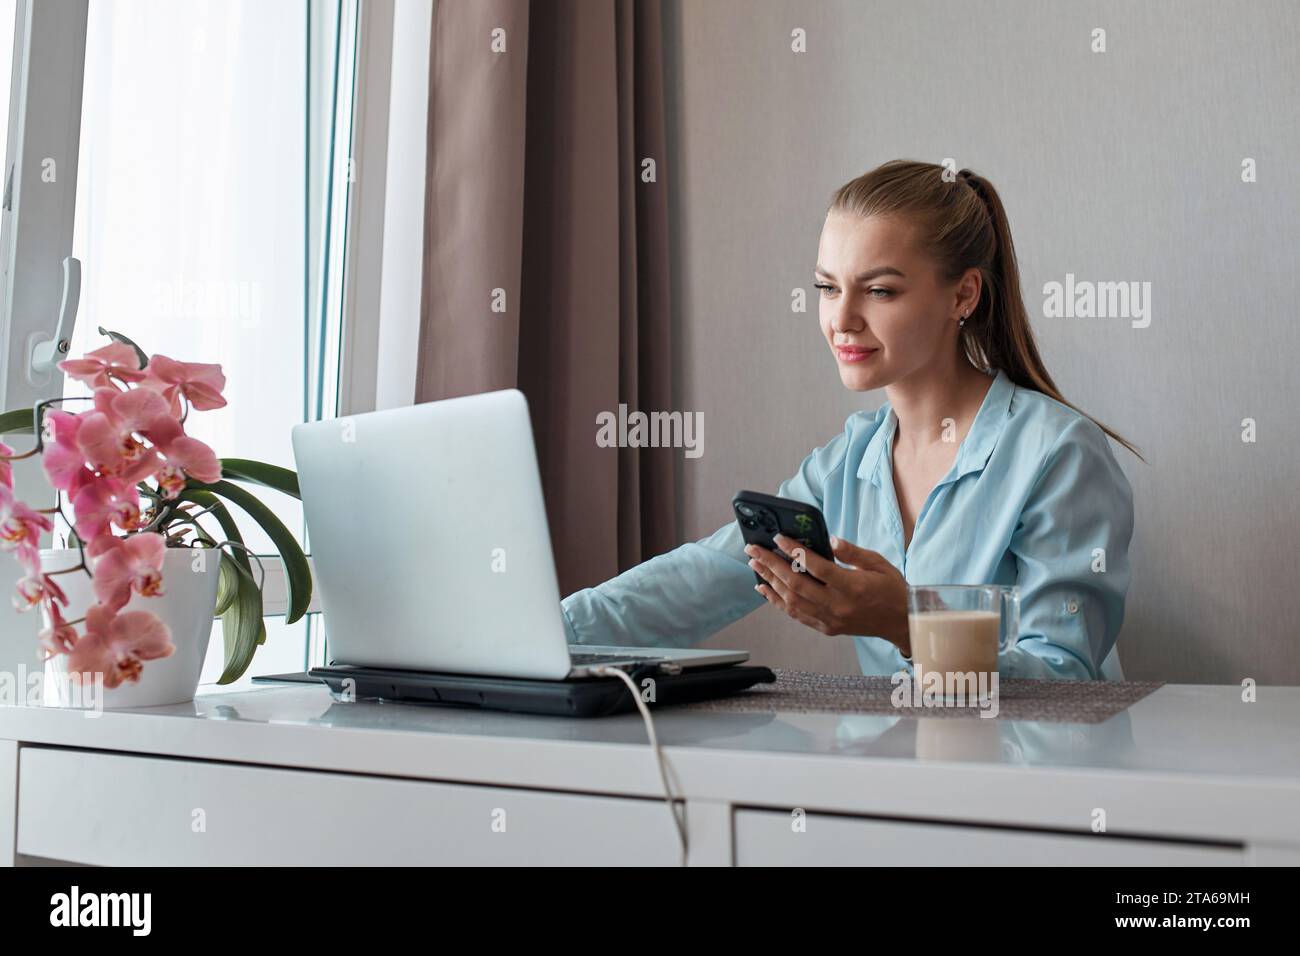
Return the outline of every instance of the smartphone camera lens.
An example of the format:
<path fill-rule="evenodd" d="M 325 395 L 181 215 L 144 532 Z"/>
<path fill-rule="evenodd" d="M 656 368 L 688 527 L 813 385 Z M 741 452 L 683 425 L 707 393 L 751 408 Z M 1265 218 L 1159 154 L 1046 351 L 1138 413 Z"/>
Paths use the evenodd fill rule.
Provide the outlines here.
<path fill-rule="evenodd" d="M 736 504 L 736 509 L 741 516 L 749 519 L 753 519 L 755 512 L 750 506 L 742 502 Z"/>
<path fill-rule="evenodd" d="M 758 527 L 757 522 L 751 517 L 742 517 L 741 522 L 742 526 L 752 531 Z"/>

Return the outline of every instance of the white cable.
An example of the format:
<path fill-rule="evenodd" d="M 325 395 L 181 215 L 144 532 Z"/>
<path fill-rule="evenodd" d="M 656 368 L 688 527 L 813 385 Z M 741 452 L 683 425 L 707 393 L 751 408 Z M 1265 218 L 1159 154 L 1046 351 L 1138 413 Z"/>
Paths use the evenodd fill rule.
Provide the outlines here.
<path fill-rule="evenodd" d="M 591 667 L 590 672 L 597 676 L 614 676 L 620 679 L 626 684 L 645 723 L 650 744 L 656 757 L 667 804 L 679 836 L 683 866 L 687 864 L 688 838 L 686 823 L 684 819 L 685 810 L 684 805 L 680 814 L 668 780 L 665 759 L 655 731 L 653 720 L 648 709 L 631 677 L 622 669 L 605 665 Z"/>

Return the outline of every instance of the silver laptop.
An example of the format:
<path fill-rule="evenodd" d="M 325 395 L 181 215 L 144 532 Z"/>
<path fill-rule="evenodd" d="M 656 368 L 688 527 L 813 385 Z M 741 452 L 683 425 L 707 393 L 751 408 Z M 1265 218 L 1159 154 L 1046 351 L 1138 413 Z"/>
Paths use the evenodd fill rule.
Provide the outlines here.
<path fill-rule="evenodd" d="M 673 669 L 738 663 L 749 659 L 746 652 L 646 647 L 567 645 L 528 408 L 522 392 L 505 390 L 295 426 L 292 439 L 331 662 L 336 664 L 552 680 L 587 677 L 596 664 L 611 664 L 629 670 L 649 662 L 665 662 Z"/>

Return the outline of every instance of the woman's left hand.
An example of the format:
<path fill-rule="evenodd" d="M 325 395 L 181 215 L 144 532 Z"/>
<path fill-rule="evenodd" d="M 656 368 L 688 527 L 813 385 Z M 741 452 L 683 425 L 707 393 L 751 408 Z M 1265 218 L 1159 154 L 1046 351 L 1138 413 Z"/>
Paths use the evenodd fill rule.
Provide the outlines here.
<path fill-rule="evenodd" d="M 777 535 L 776 542 L 786 553 L 797 558 L 804 570 L 798 570 L 776 553 L 755 545 L 747 545 L 744 550 L 751 557 L 749 565 L 769 583 L 756 588 L 769 602 L 795 620 L 826 635 L 846 634 L 883 637 L 898 646 L 905 656 L 910 655 L 907 613 L 907 585 L 901 573 L 881 555 L 837 538 L 831 537 L 832 551 L 836 559 L 850 566 L 846 568 L 824 558 L 784 535 Z"/>

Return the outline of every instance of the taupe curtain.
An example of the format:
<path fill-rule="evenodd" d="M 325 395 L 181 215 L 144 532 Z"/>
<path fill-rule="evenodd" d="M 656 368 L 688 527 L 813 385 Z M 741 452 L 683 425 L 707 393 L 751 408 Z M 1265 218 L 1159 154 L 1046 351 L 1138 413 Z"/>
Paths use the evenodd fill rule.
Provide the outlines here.
<path fill-rule="evenodd" d="M 596 447 L 598 412 L 672 410 L 668 211 L 661 4 L 656 0 L 437 0 L 433 22 L 421 330 L 415 399 L 420 402 L 510 387 L 520 387 L 529 401 L 562 592 L 596 583 L 676 544 L 675 459 L 681 450 Z M 643 161 L 653 159 L 655 181 L 643 182 Z"/>

